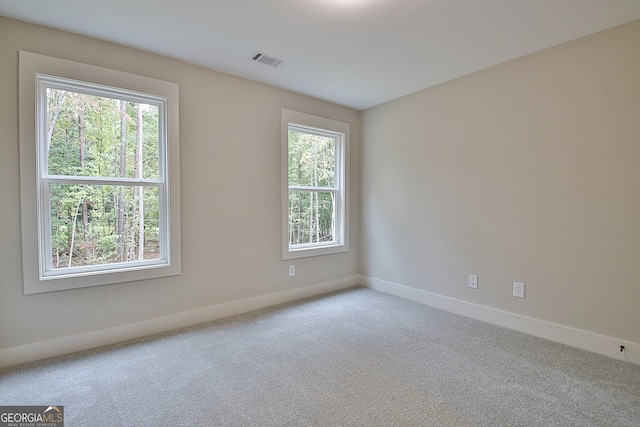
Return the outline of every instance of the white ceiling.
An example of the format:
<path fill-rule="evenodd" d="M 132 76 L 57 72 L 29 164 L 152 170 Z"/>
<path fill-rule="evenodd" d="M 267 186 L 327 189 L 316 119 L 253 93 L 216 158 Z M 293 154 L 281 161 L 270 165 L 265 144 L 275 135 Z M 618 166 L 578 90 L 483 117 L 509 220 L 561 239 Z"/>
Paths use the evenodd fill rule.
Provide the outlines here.
<path fill-rule="evenodd" d="M 98 1 L 76 0 L 0 0 L 0 15 L 61 29 L 168 56 L 205 67 L 316 97 L 361 110 L 530 53 L 640 18 L 640 0 L 179 0 L 120 0 Z M 283 60 L 279 67 L 274 68 L 248 59 L 256 50 Z"/>

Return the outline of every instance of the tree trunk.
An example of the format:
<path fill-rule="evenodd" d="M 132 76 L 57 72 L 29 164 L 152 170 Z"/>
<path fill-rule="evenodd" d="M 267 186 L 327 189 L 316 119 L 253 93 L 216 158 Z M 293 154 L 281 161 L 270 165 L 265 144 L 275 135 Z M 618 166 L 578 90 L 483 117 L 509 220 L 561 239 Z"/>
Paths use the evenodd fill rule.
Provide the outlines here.
<path fill-rule="evenodd" d="M 47 126 L 47 152 L 48 154 L 51 144 L 53 135 L 58 118 L 62 109 L 62 105 L 64 100 L 64 95 L 59 91 L 54 91 L 53 103 L 48 102 L 47 117 L 48 121 Z"/>
<path fill-rule="evenodd" d="M 302 243 L 302 225 L 300 220 L 302 217 L 302 201 L 301 192 L 297 192 L 297 211 L 295 229 L 296 235 L 295 240 L 296 241 L 292 243 L 298 244 Z M 298 183 L 302 182 L 302 163 L 298 161 Z"/>
<path fill-rule="evenodd" d="M 125 223 L 124 219 L 125 201 L 125 195 L 124 188 L 120 186 L 119 188 L 117 200 L 116 225 L 117 245 L 117 254 L 119 261 L 123 261 L 125 252 L 125 235 Z M 126 101 L 122 100 L 120 102 L 120 139 L 119 162 L 119 177 L 126 177 L 126 138 L 127 124 Z"/>
<path fill-rule="evenodd" d="M 88 211 L 88 202 L 85 196 L 82 201 L 81 211 L 82 221 L 83 240 L 85 251 L 85 257 L 89 264 L 92 257 L 89 232 Z M 77 110 L 78 116 L 78 125 L 80 149 L 80 167 L 83 172 L 86 165 L 86 144 L 84 130 L 84 123 L 82 113 L 82 108 L 79 101 Z M 83 186 L 83 190 L 85 190 L 85 186 Z"/>
<path fill-rule="evenodd" d="M 142 109 L 140 103 L 137 106 L 137 112 L 136 151 L 136 178 L 142 178 L 143 174 L 143 122 Z M 136 189 L 138 194 L 138 260 L 143 260 L 144 258 L 144 187 L 139 185 Z"/>
<path fill-rule="evenodd" d="M 318 204 L 319 194 L 316 195 L 314 204 L 313 192 L 311 192 L 310 211 L 311 211 L 310 226 L 310 231 L 309 242 L 312 243 L 313 241 L 313 232 L 315 227 L 316 241 L 319 241 L 319 225 Z M 317 169 L 318 168 L 317 161 L 317 154 L 316 139 L 315 136 L 312 140 L 311 148 L 313 152 L 313 180 L 312 184 L 315 188 L 318 184 Z"/>
<path fill-rule="evenodd" d="M 128 251 L 126 261 L 136 261 L 136 247 L 135 242 L 136 228 L 136 212 L 132 210 L 131 216 L 128 220 L 129 228 L 129 233 L 126 235 L 128 236 L 126 244 Z M 135 206 L 136 204 L 136 197 L 137 191 L 134 190 L 133 194 L 133 198 L 132 205 Z"/>
<path fill-rule="evenodd" d="M 60 257 L 60 253 L 58 244 L 59 234 L 59 227 L 56 227 L 56 236 L 55 255 L 55 267 L 53 268 L 59 268 Z"/>
<path fill-rule="evenodd" d="M 79 213 L 80 207 L 80 203 L 78 203 L 73 219 L 72 224 L 72 230 L 71 241 L 69 247 L 69 256 L 68 265 L 69 269 L 72 266 L 73 250 L 75 242 L 75 234 L 77 223 L 77 218 Z"/>
<path fill-rule="evenodd" d="M 336 239 L 335 233 L 336 231 L 335 227 L 336 223 L 336 194 L 332 192 L 331 195 L 332 205 L 331 223 L 330 225 L 331 229 L 330 229 L 332 240 Z"/>

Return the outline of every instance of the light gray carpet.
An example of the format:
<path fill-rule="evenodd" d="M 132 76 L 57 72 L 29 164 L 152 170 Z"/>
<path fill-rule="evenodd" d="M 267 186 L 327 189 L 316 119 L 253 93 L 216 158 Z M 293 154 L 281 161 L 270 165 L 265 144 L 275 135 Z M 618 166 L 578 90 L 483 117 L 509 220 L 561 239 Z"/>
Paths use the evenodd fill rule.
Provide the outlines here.
<path fill-rule="evenodd" d="M 0 405 L 64 405 L 66 426 L 410 426 L 640 426 L 640 367 L 441 311 L 365 288 L 354 289 L 270 308 L 162 335 L 31 364 L 0 370 Z"/>

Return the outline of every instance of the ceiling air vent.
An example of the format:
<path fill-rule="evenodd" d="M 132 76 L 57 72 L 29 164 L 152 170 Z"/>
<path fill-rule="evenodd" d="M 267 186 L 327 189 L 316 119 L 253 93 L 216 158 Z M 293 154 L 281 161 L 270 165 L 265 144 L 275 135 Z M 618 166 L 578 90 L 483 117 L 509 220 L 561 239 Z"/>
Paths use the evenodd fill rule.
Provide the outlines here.
<path fill-rule="evenodd" d="M 282 62 L 282 60 L 276 58 L 259 52 L 255 52 L 251 57 L 251 60 L 265 64 L 275 68 L 279 66 Z"/>

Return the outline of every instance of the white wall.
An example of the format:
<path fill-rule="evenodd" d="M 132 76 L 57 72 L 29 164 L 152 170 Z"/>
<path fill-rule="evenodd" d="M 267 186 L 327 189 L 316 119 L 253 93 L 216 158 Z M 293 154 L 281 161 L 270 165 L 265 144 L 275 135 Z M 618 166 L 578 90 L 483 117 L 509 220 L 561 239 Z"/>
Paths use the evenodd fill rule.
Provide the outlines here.
<path fill-rule="evenodd" d="M 365 111 L 362 117 L 362 273 L 375 281 L 426 292 L 485 307 L 640 344 L 640 20 L 479 72 Z M 514 280 L 526 283 L 526 299 L 511 296 Z M 467 288 L 467 274 L 479 275 L 479 290 Z"/>
<path fill-rule="evenodd" d="M 360 112 L 264 85 L 218 73 L 163 57 L 92 39 L 0 17 L 0 201 L 0 358 L 1 350 L 187 312 L 201 308 L 277 293 L 285 297 L 304 294 L 296 291 L 312 284 L 349 283 L 358 272 L 359 248 L 359 196 Z M 21 262 L 18 131 L 18 49 L 176 82 L 180 87 L 182 238 L 182 276 L 176 277 L 25 296 L 22 289 Z M 280 174 L 280 123 L 281 107 L 351 123 L 351 248 L 350 253 L 295 260 L 297 277 L 288 277 L 288 263 L 280 260 L 281 183 Z"/>

